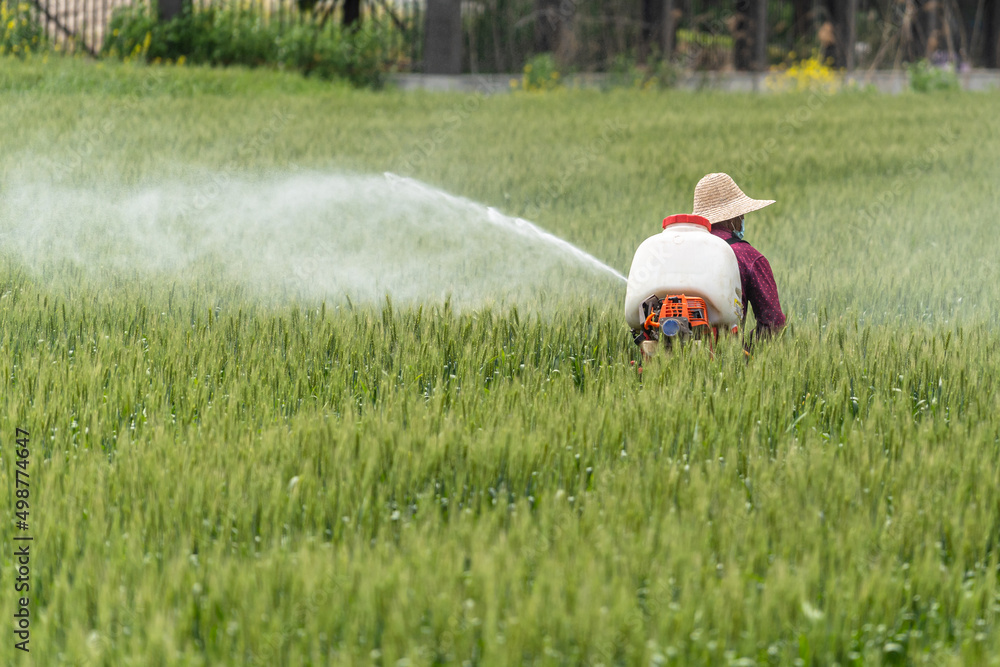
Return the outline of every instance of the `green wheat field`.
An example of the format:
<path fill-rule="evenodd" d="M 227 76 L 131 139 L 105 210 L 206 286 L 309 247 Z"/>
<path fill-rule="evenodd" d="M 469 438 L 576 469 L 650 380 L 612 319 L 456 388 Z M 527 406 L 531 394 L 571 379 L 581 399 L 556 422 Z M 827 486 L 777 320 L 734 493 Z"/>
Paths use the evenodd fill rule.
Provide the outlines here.
<path fill-rule="evenodd" d="M 355 91 L 279 73 L 133 67 L 57 59 L 47 64 L 0 60 L 0 204 L 34 182 L 40 208 L 52 190 L 89 192 L 227 177 L 263 180 L 282 173 L 401 174 L 536 223 L 626 273 L 635 247 L 669 214 L 690 212 L 694 185 L 706 172 L 728 171 L 750 196 L 779 202 L 747 218 L 747 237 L 770 259 L 790 326 L 745 360 L 738 342 L 725 341 L 713 359 L 700 347 L 642 363 L 623 323 L 624 285 L 593 271 L 570 293 L 540 285 L 532 299 L 457 303 L 433 293 L 424 300 L 324 298 L 228 281 L 209 265 L 173 276 L 105 263 L 89 267 L 30 238 L 33 202 L 0 205 L 0 476 L 5 494 L 0 585 L 2 664 L 70 665 L 767 665 L 996 664 L 1000 651 L 1000 287 L 997 225 L 1000 208 L 1000 93 L 883 96 L 871 93 L 750 95 L 678 92 L 572 91 L 494 96 Z M 29 431 L 29 529 L 16 529 L 16 427 Z M 30 592 L 15 593 L 17 535 L 31 535 Z M 30 654 L 14 649 L 19 596 L 30 596 Z"/>

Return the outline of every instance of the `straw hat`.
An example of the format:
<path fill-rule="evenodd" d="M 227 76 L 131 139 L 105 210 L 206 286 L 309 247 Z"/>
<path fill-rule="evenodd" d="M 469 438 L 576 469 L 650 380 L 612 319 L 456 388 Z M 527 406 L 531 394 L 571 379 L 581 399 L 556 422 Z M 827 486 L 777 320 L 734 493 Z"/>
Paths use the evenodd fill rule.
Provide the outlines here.
<path fill-rule="evenodd" d="M 723 222 L 747 213 L 761 209 L 776 202 L 772 200 L 757 200 L 749 198 L 736 184 L 730 176 L 724 173 L 713 173 L 705 176 L 699 181 L 695 189 L 693 214 L 705 217 L 713 224 Z"/>

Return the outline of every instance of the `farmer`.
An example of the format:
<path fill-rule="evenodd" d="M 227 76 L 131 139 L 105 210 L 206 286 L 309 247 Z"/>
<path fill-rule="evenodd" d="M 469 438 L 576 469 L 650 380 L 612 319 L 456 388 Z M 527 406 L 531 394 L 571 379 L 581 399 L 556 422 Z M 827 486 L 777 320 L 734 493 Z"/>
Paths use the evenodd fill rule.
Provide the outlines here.
<path fill-rule="evenodd" d="M 711 233 L 730 244 L 737 258 L 742 286 L 743 312 L 746 318 L 748 301 L 752 307 L 758 325 L 747 342 L 751 344 L 756 339 L 767 338 L 781 330 L 786 320 L 780 306 L 776 284 L 768 260 L 758 251 L 743 239 L 745 229 L 744 220 L 745 214 L 756 211 L 774 203 L 774 200 L 754 200 L 745 195 L 729 175 L 722 173 L 711 173 L 702 178 L 695 188 L 693 214 L 705 217 L 712 224 Z"/>

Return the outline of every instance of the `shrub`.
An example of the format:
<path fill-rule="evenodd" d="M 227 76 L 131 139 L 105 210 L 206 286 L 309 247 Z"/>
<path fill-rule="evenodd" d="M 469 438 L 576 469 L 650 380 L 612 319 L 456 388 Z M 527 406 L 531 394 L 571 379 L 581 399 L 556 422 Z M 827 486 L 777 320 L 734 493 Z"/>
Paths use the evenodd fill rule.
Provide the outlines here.
<path fill-rule="evenodd" d="M 31 11 L 29 3 L 23 2 L 9 2 L 5 0 L 0 0 L 0 55 L 12 55 L 22 58 L 29 56 L 34 51 L 40 50 L 45 45 L 45 36 L 41 25 Z"/>
<path fill-rule="evenodd" d="M 626 54 L 618 54 L 613 59 L 608 69 L 604 87 L 607 89 L 614 88 L 638 88 L 643 86 L 645 76 L 645 72 L 637 66 L 634 58 Z"/>
<path fill-rule="evenodd" d="M 270 66 L 293 69 L 326 79 L 344 78 L 357 86 L 380 87 L 391 64 L 388 29 L 370 20 L 354 30 L 347 30 L 336 24 L 322 26 L 312 23 L 284 26 L 269 22 L 259 13 L 214 7 L 186 12 L 168 22 L 159 22 L 144 5 L 120 9 L 112 19 L 103 49 L 104 53 L 126 59 L 142 59 L 149 62 L 185 60 L 190 63 L 219 66 L 242 65 L 250 67 Z"/>
<path fill-rule="evenodd" d="M 928 92 L 944 90 L 958 90 L 960 86 L 957 76 L 952 70 L 946 67 L 935 67 L 925 58 L 907 66 L 911 89 L 917 92 Z"/>
<path fill-rule="evenodd" d="M 810 58 L 794 61 L 789 65 L 783 65 L 771 68 L 771 74 L 767 77 L 766 84 L 769 89 L 782 92 L 787 91 L 817 91 L 836 92 L 842 84 L 842 72 L 832 67 L 829 59 L 825 62 L 821 61 L 818 54 L 814 53 Z M 794 53 L 789 55 L 794 59 Z"/>
<path fill-rule="evenodd" d="M 639 66 L 631 56 L 620 54 L 613 59 L 609 67 L 604 86 L 605 90 L 616 88 L 629 88 L 647 90 L 654 88 L 669 88 L 675 86 L 679 77 L 678 67 L 666 59 L 660 58 L 655 52 L 648 58 L 648 65 Z"/>
<path fill-rule="evenodd" d="M 548 53 L 542 53 L 531 58 L 524 66 L 523 71 L 522 86 L 524 90 L 538 92 L 555 89 L 561 87 L 560 75 L 553 57 Z"/>
<path fill-rule="evenodd" d="M 664 58 L 660 58 L 652 61 L 647 73 L 647 81 L 660 88 L 671 88 L 676 86 L 681 76 L 682 71 L 680 66 L 668 59 Z"/>

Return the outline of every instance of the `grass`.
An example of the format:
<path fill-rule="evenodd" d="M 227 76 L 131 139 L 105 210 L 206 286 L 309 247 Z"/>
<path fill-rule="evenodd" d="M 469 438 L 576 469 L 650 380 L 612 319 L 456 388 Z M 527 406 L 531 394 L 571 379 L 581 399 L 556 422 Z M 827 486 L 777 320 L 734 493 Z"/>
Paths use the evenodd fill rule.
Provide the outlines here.
<path fill-rule="evenodd" d="M 999 198 L 997 94 L 774 96 L 579 91 L 490 97 L 349 91 L 274 73 L 141 68 L 57 60 L 48 64 L 0 61 L 0 111 L 20 129 L 0 136 L 0 184 L 28 177 L 97 190 L 218 172 L 261 174 L 298 168 L 402 173 L 537 222 L 625 272 L 635 248 L 668 213 L 689 212 L 694 183 L 708 171 L 728 171 L 751 196 L 779 202 L 747 218 L 748 238 L 771 259 L 790 327 L 745 363 L 738 345 L 724 345 L 715 361 L 694 348 L 636 370 L 617 291 L 597 283 L 588 302 L 456 310 L 446 303 L 259 302 L 252 292 L 198 275 L 162 282 L 53 262 L 43 275 L 7 244 L 0 260 L 0 408 L 6 416 L 0 472 L 14 507 L 14 427 L 31 430 L 31 657 L 36 664 L 794 664 L 987 664 L 1000 652 L 997 536 L 1000 532 L 998 272 L 991 243 Z M 3 616 L 12 619 L 15 595 L 10 578 L 3 585 Z M 7 528 L 2 566 L 10 573 L 13 528 Z M 6 663 L 16 655 L 9 637 L 0 648 Z M 268 132 L 275 112 L 291 120 Z"/>

